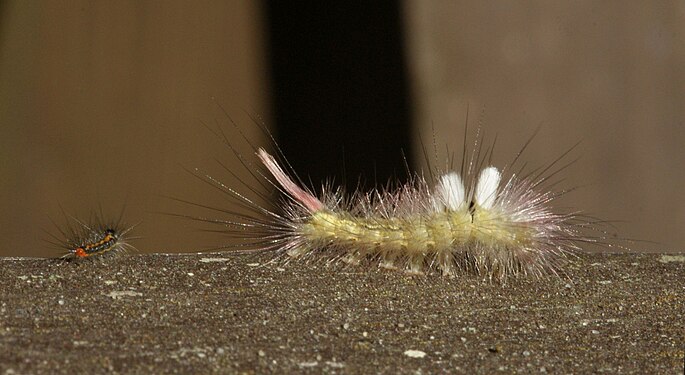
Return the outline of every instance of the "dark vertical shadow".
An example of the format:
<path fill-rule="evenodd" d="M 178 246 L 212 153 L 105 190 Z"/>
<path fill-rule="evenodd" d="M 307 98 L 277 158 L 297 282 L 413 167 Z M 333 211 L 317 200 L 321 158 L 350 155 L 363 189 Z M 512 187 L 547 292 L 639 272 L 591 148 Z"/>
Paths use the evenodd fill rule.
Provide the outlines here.
<path fill-rule="evenodd" d="M 287 2 L 269 1 L 265 6 L 274 118 L 279 142 L 290 161 L 303 179 L 311 178 L 317 189 L 321 181 L 334 176 L 339 184 L 343 173 L 343 164 L 347 189 L 356 188 L 358 176 L 362 176 L 362 183 L 367 187 L 376 182 L 383 184 L 390 178 L 406 179 L 401 150 L 410 155 L 410 126 L 411 118 L 400 8 L 397 2 Z"/>

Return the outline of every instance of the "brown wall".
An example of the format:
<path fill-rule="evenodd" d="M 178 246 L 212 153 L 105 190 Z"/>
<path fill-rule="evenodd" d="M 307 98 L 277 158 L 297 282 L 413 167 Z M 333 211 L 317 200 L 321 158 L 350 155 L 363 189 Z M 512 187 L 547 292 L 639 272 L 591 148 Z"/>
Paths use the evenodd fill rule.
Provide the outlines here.
<path fill-rule="evenodd" d="M 222 175 L 213 158 L 224 160 L 227 151 L 201 124 L 218 122 L 230 128 L 216 103 L 223 104 L 254 139 L 258 131 L 242 110 L 269 118 L 261 16 L 257 2 L 137 2 L 79 1 L 43 2 L 5 2 L 0 12 L 0 190 L 3 212 L 0 218 L 0 255 L 54 256 L 43 240 L 56 231 L 50 220 L 62 221 L 59 207 L 82 218 L 101 203 L 106 211 L 116 214 L 125 202 L 129 221 L 143 221 L 138 231 L 144 238 L 135 243 L 141 251 L 185 251 L 209 244 L 192 224 L 155 213 L 187 211 L 162 196 L 170 195 L 213 205 L 227 205 L 224 199 L 183 171 L 183 167 L 203 167 Z M 541 130 L 527 155 L 531 165 L 545 164 L 579 140 L 583 141 L 575 155 L 582 158 L 567 172 L 569 186 L 584 185 L 567 203 L 603 218 L 626 221 L 617 225 L 620 236 L 657 241 L 661 245 L 637 244 L 631 247 L 664 250 L 685 250 L 685 205 L 679 197 L 684 178 L 685 94 L 685 8 L 678 2 L 546 3 L 423 2 L 405 1 L 408 47 L 417 123 L 428 140 L 434 124 L 441 141 L 453 141 L 451 149 L 460 151 L 462 125 L 468 104 L 474 124 L 481 120 L 487 136 L 498 135 L 497 159 L 506 163 L 539 125 Z"/>
<path fill-rule="evenodd" d="M 413 77 L 416 123 L 422 129 L 423 139 L 431 139 L 431 125 L 435 126 L 441 142 L 449 141 L 452 150 L 462 150 L 461 131 L 467 104 L 470 108 L 473 128 L 481 120 L 487 136 L 498 135 L 496 155 L 500 164 L 508 162 L 539 125 L 542 129 L 524 158 L 532 166 L 546 165 L 578 141 L 583 141 L 571 157 L 581 157 L 565 174 L 565 185 L 583 187 L 567 197 L 566 204 L 604 219 L 622 221 L 615 224 L 618 236 L 660 242 L 628 244 L 635 250 L 685 251 L 685 205 L 681 191 L 685 183 L 685 28 L 685 3 L 676 1 L 540 2 L 420 1 L 405 1 L 410 65 Z"/>
<path fill-rule="evenodd" d="M 162 196 L 169 195 L 216 205 L 226 203 L 221 196 L 206 194 L 212 190 L 198 183 L 181 167 L 211 167 L 225 149 L 199 122 L 213 123 L 215 118 L 226 121 L 212 98 L 238 115 L 240 121 L 249 124 L 249 119 L 239 117 L 243 109 L 268 117 L 262 45 L 260 9 L 254 1 L 156 2 L 122 1 L 57 1 L 35 2 L 16 1 L 3 4 L 0 22 L 0 116 L 2 134 L 0 141 L 2 215 L 0 219 L 0 255 L 55 255 L 43 240 L 51 238 L 42 231 L 57 232 L 50 219 L 63 223 L 60 205 L 69 213 L 83 218 L 102 204 L 104 211 L 115 218 L 124 204 L 129 222 L 143 221 L 136 232 L 143 237 L 135 243 L 141 251 L 185 251 L 209 245 L 191 223 L 161 215 L 156 212 L 185 212 L 183 207 Z"/>

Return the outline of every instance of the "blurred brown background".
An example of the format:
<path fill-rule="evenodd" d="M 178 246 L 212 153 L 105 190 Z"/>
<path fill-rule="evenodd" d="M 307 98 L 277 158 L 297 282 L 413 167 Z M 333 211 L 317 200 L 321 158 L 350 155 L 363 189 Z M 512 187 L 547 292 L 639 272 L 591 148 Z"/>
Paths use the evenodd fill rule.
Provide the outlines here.
<path fill-rule="evenodd" d="M 583 141 L 571 158 L 580 158 L 566 173 L 565 186 L 583 185 L 562 203 L 617 222 L 618 236 L 658 242 L 630 244 L 632 249 L 650 251 L 685 251 L 685 205 L 679 196 L 685 183 L 685 31 L 683 2 L 544 2 L 413 1 L 361 7 L 340 4 L 305 8 L 260 2 L 121 1 L 3 2 L 0 9 L 0 165 L 3 214 L 0 218 L 0 254 L 15 256 L 53 256 L 57 253 L 43 241 L 56 231 L 51 221 L 64 222 L 60 209 L 84 218 L 100 205 L 114 217 L 124 205 L 128 222 L 143 221 L 135 232 L 144 237 L 135 243 L 141 252 L 195 251 L 221 242 L 221 238 L 200 232 L 197 224 L 159 214 L 158 212 L 205 213 L 165 198 L 171 196 L 225 208 L 227 200 L 183 170 L 200 167 L 230 185 L 237 185 L 214 159 L 229 162 L 231 153 L 201 124 L 226 129 L 247 156 L 250 152 L 219 107 L 223 106 L 255 144 L 264 144 L 250 114 L 270 125 L 300 174 L 317 182 L 328 176 L 355 186 L 359 173 L 367 183 L 402 174 L 401 147 L 416 161 L 422 160 L 417 134 L 430 145 L 434 128 L 439 148 L 461 151 L 463 126 L 468 105 L 472 131 L 480 122 L 489 140 L 497 134 L 495 165 L 509 162 L 538 126 L 540 132 L 525 155 L 530 166 L 546 165 L 578 141 Z"/>

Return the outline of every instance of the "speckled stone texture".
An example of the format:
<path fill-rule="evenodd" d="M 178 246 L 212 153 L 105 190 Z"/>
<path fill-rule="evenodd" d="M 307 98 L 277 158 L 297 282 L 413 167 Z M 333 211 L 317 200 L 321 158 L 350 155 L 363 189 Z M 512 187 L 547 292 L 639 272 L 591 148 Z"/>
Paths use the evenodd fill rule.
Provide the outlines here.
<path fill-rule="evenodd" d="M 683 373 L 685 345 L 685 255 L 643 254 L 590 254 L 571 260 L 565 278 L 533 279 L 511 279 L 504 285 L 469 276 L 450 279 L 437 276 L 412 276 L 399 272 L 312 263 L 268 263 L 269 256 L 246 257 L 223 254 L 157 255 L 126 255 L 102 261 L 71 263 L 48 259 L 0 258 L 0 374 L 53 373 L 382 373 L 530 373 Z"/>

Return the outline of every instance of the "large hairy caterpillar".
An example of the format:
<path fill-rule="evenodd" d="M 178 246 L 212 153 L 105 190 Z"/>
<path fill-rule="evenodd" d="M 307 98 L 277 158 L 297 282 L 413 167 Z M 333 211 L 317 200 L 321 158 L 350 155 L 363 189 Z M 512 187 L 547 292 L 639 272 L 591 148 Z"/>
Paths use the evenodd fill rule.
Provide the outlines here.
<path fill-rule="evenodd" d="M 355 264 L 363 263 L 420 274 L 435 272 L 450 276 L 468 273 L 481 275 L 491 279 L 503 279 L 510 276 L 525 276 L 540 277 L 558 273 L 570 254 L 580 249 L 581 243 L 601 243 L 604 237 L 584 234 L 600 223 L 575 212 L 556 212 L 551 204 L 568 190 L 551 191 L 549 178 L 570 164 L 552 170 L 568 153 L 570 149 L 549 165 L 526 174 L 511 168 L 531 140 L 519 152 L 511 165 L 502 169 L 487 165 L 488 150 L 483 155 L 475 148 L 470 158 L 464 151 L 461 172 L 443 171 L 433 182 L 415 173 L 409 182 L 395 189 L 384 188 L 345 195 L 342 189 L 325 185 L 319 194 L 305 186 L 293 171 L 287 172 L 283 168 L 292 169 L 277 145 L 282 163 L 261 147 L 255 152 L 268 173 L 250 163 L 233 148 L 224 134 L 224 141 L 255 178 L 278 189 L 284 197 L 275 211 L 259 204 L 246 192 L 241 192 L 206 174 L 195 172 L 197 176 L 224 192 L 249 213 L 203 206 L 224 213 L 229 217 L 212 219 L 194 218 L 221 225 L 225 234 L 242 239 L 239 244 L 224 246 L 233 250 L 268 252 L 294 259 L 324 259 Z M 267 196 L 251 187 L 255 194 Z"/>

